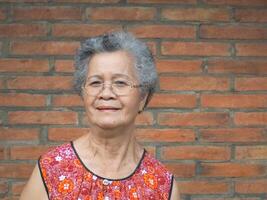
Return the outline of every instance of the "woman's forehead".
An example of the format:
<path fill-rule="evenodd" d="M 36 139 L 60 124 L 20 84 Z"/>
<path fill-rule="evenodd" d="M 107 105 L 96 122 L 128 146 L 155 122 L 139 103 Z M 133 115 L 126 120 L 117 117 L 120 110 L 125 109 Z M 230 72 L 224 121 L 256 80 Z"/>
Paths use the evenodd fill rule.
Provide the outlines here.
<path fill-rule="evenodd" d="M 115 52 L 108 52 L 95 54 L 89 62 L 88 77 L 97 75 L 102 76 L 121 76 L 136 77 L 136 75 L 134 65 L 134 61 L 133 59 L 127 52 L 123 51 L 117 51 Z"/>

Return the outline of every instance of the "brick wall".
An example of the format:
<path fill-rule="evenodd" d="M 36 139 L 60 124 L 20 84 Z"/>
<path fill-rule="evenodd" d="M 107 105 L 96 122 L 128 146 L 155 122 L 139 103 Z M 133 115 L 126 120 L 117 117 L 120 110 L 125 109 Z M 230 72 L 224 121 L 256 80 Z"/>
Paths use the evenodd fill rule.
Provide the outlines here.
<path fill-rule="evenodd" d="M 87 37 L 100 34 L 107 31 L 124 29 L 132 32 L 138 37 L 147 42 L 157 60 L 157 68 L 160 75 L 160 81 L 157 91 L 148 108 L 137 120 L 138 132 L 137 136 L 144 145 L 174 173 L 179 184 L 183 199 L 202 200 L 217 200 L 221 199 L 266 200 L 267 196 L 267 75 L 267 27 L 267 0 L 174 0 L 170 1 L 154 0 L 76 0 L 0 0 L 0 7 L 0 142 L 0 199 L 17 199 L 39 156 L 50 146 L 63 143 L 86 133 L 88 127 L 81 99 L 76 95 L 71 87 L 73 76 L 73 55 L 80 42 Z"/>

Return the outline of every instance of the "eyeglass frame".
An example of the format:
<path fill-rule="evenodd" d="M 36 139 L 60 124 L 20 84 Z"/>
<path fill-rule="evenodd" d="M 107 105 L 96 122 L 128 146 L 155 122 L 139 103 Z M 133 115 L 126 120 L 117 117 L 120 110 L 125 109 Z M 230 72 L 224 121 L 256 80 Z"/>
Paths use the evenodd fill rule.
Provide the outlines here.
<path fill-rule="evenodd" d="M 149 85 L 145 84 L 134 84 L 130 81 L 126 80 L 131 84 L 128 85 L 132 88 L 138 88 L 142 87 L 146 86 L 145 87 Z M 99 91 L 96 95 L 89 95 L 92 96 L 98 96 L 104 89 L 104 87 L 107 83 L 103 82 L 103 83 L 100 84 L 102 85 L 100 90 Z M 114 92 L 112 84 L 114 83 L 108 83 L 109 84 L 107 85 L 111 85 L 111 90 L 115 95 L 120 96 L 129 96 L 127 95 L 120 95 L 115 92 Z M 86 91 L 87 91 L 85 87 L 87 80 L 82 87 L 83 90 Z"/>

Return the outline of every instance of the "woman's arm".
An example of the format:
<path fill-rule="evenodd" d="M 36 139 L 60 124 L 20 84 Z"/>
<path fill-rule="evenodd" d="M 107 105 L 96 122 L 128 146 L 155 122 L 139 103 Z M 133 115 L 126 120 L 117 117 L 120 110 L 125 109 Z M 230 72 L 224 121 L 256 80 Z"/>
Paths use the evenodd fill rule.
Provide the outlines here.
<path fill-rule="evenodd" d="M 176 183 L 175 179 L 173 179 L 173 186 L 171 195 L 171 199 L 169 200 L 180 200 L 180 195 L 177 182 Z"/>
<path fill-rule="evenodd" d="M 38 164 L 36 164 L 29 180 L 25 186 L 21 194 L 20 199 L 21 200 L 27 200 L 31 199 L 38 200 L 48 200 L 47 194 L 45 188 L 39 169 Z"/>

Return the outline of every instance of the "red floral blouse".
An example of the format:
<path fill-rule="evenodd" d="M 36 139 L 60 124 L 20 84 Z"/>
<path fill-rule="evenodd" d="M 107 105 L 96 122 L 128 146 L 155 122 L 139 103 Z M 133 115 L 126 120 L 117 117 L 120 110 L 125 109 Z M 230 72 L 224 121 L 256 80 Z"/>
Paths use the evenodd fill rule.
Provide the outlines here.
<path fill-rule="evenodd" d="M 134 171 L 127 177 L 119 179 L 111 179 L 100 176 L 91 171 L 82 161 L 76 151 L 72 141 L 71 142 L 62 144 L 52 148 L 38 158 L 38 164 L 42 179 L 48 196 L 50 200 L 130 200 L 166 200 L 170 199 L 173 181 L 174 176 L 164 165 L 144 149 L 143 155 Z"/>

